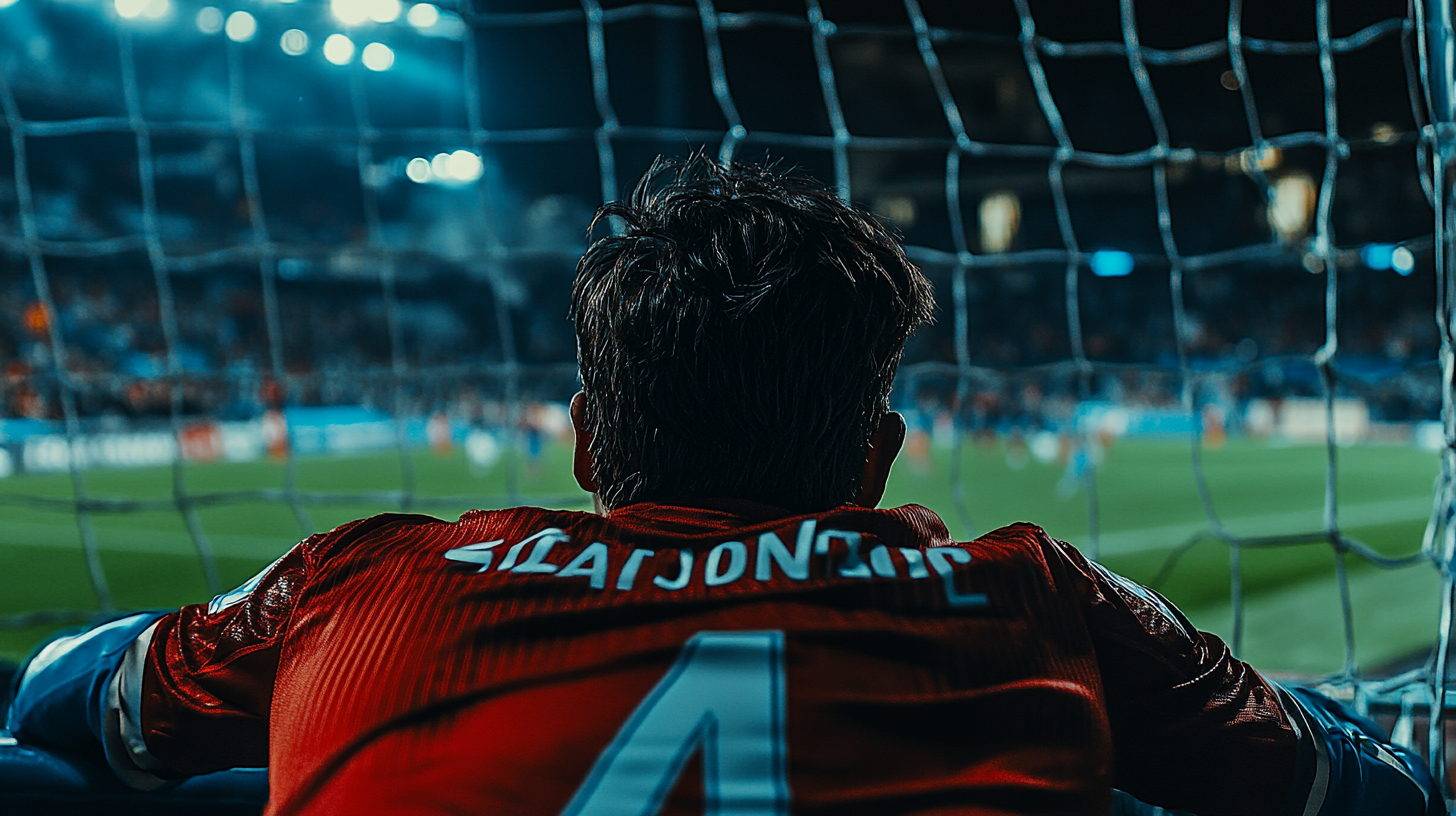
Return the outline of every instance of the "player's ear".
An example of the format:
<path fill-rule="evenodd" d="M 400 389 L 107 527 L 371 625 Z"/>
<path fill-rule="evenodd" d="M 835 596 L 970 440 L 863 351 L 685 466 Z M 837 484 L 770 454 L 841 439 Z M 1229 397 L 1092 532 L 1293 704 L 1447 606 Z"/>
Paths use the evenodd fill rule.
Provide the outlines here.
<path fill-rule="evenodd" d="M 585 396 L 583 392 L 576 392 L 570 403 L 570 415 L 574 433 L 573 474 L 579 486 L 595 496 L 597 488 L 593 475 L 593 461 L 589 450 L 592 436 L 586 429 Z"/>
<path fill-rule="evenodd" d="M 871 437 L 863 472 L 860 492 L 856 497 L 854 503 L 861 506 L 871 508 L 875 507 L 883 496 L 892 465 L 904 442 L 906 434 L 906 425 L 903 415 L 893 411 L 885 412 L 879 425 Z"/>

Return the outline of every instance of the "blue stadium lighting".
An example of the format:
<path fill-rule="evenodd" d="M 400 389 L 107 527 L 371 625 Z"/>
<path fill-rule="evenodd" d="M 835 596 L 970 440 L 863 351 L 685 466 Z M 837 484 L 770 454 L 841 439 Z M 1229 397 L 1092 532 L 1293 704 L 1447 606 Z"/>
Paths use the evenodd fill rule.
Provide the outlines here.
<path fill-rule="evenodd" d="M 224 17 L 221 11 L 216 7 L 208 6 L 199 10 L 196 16 L 196 25 L 203 34 L 214 35 L 220 32 L 224 25 Z"/>
<path fill-rule="evenodd" d="M 357 26 L 371 20 L 376 23 L 385 24 L 390 23 L 398 19 L 403 10 L 400 0 L 330 0 L 330 8 L 333 15 L 339 22 L 347 26 Z"/>
<path fill-rule="evenodd" d="M 1391 269 L 1393 265 L 1393 257 L 1396 246 L 1388 244 L 1368 244 L 1361 249 L 1361 260 L 1369 268 L 1373 270 L 1384 270 Z"/>
<path fill-rule="evenodd" d="M 323 52 L 326 59 L 333 64 L 342 66 L 351 62 L 353 58 L 355 49 L 353 41 L 345 35 L 337 33 L 327 37 L 323 47 Z"/>
<path fill-rule="evenodd" d="M 423 184 L 428 182 L 433 179 L 433 173 L 430 160 L 420 157 L 415 157 L 410 160 L 406 167 L 406 174 L 409 179 L 414 182 Z"/>
<path fill-rule="evenodd" d="M 1413 272 L 1415 261 L 1413 254 L 1407 247 L 1402 246 L 1398 246 L 1392 251 L 1391 258 L 1391 266 L 1400 276 L 1408 276 Z"/>
<path fill-rule="evenodd" d="M 307 34 L 299 29 L 290 29 L 285 31 L 280 40 L 280 47 L 287 54 L 294 56 L 302 55 L 308 51 L 310 43 Z"/>
<path fill-rule="evenodd" d="M 1135 265 L 1133 256 L 1128 252 L 1117 250 L 1098 250 L 1091 255 L 1090 264 L 1093 274 L 1100 277 L 1118 277 L 1130 275 Z"/>
<path fill-rule="evenodd" d="M 252 40 L 257 32 L 257 21 L 251 14 L 245 11 L 237 11 L 228 16 L 225 26 L 225 32 L 229 39 L 235 42 L 247 42 Z"/>
<path fill-rule="evenodd" d="M 330 9 L 336 20 L 347 26 L 353 26 L 363 24 L 369 17 L 369 0 L 331 0 Z"/>
<path fill-rule="evenodd" d="M 415 3 L 409 10 L 407 14 L 407 20 L 409 24 L 418 29 L 424 29 L 432 27 L 439 21 L 440 16 L 438 7 L 430 3 Z M 4 4 L 7 0 L 0 0 L 0 4 Z M 14 0 L 7 1 L 14 2 Z"/>
<path fill-rule="evenodd" d="M 128 20 L 143 17 L 154 20 L 166 17 L 172 9 L 171 0 L 114 0 L 113 5 L 118 16 Z"/>
<path fill-rule="evenodd" d="M 400 0 L 372 0 L 369 5 L 369 18 L 377 23 L 385 24 L 393 22 L 399 18 L 402 12 L 402 5 Z"/>
<path fill-rule="evenodd" d="M 389 70 L 394 64 L 395 60 L 394 52 L 387 46 L 378 42 L 372 42 L 365 46 L 362 52 L 362 61 L 365 67 L 372 71 L 381 72 Z"/>
<path fill-rule="evenodd" d="M 470 151 L 462 149 L 450 154 L 447 163 L 450 177 L 460 183 L 470 183 L 479 179 L 483 172 L 483 164 L 479 156 Z"/>

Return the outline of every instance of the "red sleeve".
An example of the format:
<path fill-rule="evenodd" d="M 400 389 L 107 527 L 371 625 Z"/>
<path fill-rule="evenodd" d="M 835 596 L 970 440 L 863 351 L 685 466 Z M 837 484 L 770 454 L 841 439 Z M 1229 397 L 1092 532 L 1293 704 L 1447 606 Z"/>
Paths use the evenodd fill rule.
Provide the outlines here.
<path fill-rule="evenodd" d="M 1046 538 L 1047 561 L 1067 584 L 1058 589 L 1072 592 L 1081 602 L 1097 655 L 1113 739 L 1115 786 L 1151 804 L 1195 812 L 1203 816 L 1276 814 L 1282 810 L 1295 776 L 1297 739 L 1280 706 L 1274 687 L 1249 665 L 1234 658 L 1226 645 L 1215 635 L 1198 631 L 1173 605 L 1157 593 L 1085 560 L 1072 546 Z"/>
<path fill-rule="evenodd" d="M 281 646 L 298 598 L 313 576 L 319 550 L 329 544 L 338 545 L 375 528 L 389 517 L 377 517 L 344 525 L 333 531 L 309 537 L 243 585 L 204 604 L 187 606 L 159 620 L 143 672 L 141 702 L 141 729 L 149 753 L 177 775 L 201 774 L 232 767 L 267 766 L 269 713 Z"/>

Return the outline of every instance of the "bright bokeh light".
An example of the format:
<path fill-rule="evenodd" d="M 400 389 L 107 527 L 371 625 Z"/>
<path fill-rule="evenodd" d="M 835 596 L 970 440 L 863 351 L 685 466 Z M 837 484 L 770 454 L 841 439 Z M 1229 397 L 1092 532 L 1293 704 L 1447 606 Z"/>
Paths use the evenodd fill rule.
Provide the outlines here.
<path fill-rule="evenodd" d="M 479 179 L 483 172 L 483 166 L 480 157 L 470 151 L 461 149 L 451 153 L 446 163 L 449 173 L 449 177 L 459 182 L 473 182 Z"/>
<path fill-rule="evenodd" d="M 423 184 L 429 182 L 433 177 L 430 160 L 421 157 L 411 158 L 406 167 L 406 175 L 412 181 Z"/>
<path fill-rule="evenodd" d="M 1393 251 L 1391 257 L 1391 267 L 1399 274 L 1403 276 L 1410 275 L 1414 269 L 1415 260 L 1412 251 L 1404 246 L 1397 246 Z"/>
<path fill-rule="evenodd" d="M 378 42 L 373 42 L 365 46 L 362 52 L 362 61 L 366 68 L 379 72 L 385 71 L 393 66 L 395 59 L 394 53 L 388 46 Z"/>
<path fill-rule="evenodd" d="M 1317 192 L 1312 178 L 1302 172 L 1282 177 L 1274 182 L 1274 195 L 1268 206 L 1267 213 L 1268 222 L 1284 243 L 1292 243 L 1308 231 L 1317 201 Z"/>
<path fill-rule="evenodd" d="M 416 28 L 425 29 L 433 26 L 439 21 L 439 9 L 431 3 L 417 3 L 410 8 L 407 17 L 407 21 Z M 7 0 L 0 0 L 1 5 Z"/>
<path fill-rule="evenodd" d="M 295 56 L 301 55 L 307 52 L 309 48 L 309 39 L 306 33 L 298 29 L 290 29 L 285 31 L 280 40 L 280 47 L 285 53 Z"/>
<path fill-rule="evenodd" d="M 0 9 L 8 8 L 10 6 L 15 4 L 19 0 L 0 0 Z"/>
<path fill-rule="evenodd" d="M 149 0 L 143 12 L 144 16 L 153 19 L 160 19 L 168 15 L 171 10 L 171 4 L 170 0 Z"/>
<path fill-rule="evenodd" d="M 130 19 L 140 16 L 147 7 L 149 0 L 115 0 L 114 4 L 117 14 L 123 18 Z"/>
<path fill-rule="evenodd" d="M 324 43 L 323 50 L 326 59 L 336 65 L 346 65 L 353 59 L 355 48 L 354 43 L 345 35 L 336 33 L 328 37 Z"/>
<path fill-rule="evenodd" d="M 236 42 L 246 42 L 252 40 L 257 32 L 257 21 L 251 14 L 245 11 L 237 11 L 228 16 L 225 28 L 225 32 L 228 38 Z"/>
<path fill-rule="evenodd" d="M 1133 270 L 1135 263 L 1133 256 L 1128 252 L 1117 250 L 1098 250 L 1090 257 L 1090 264 L 1093 274 L 1100 277 L 1119 277 L 1129 275 Z"/>
<path fill-rule="evenodd" d="M 337 20 L 345 25 L 358 25 L 370 18 L 370 0 L 330 0 L 330 8 L 333 15 Z"/>
<path fill-rule="evenodd" d="M 201 33 L 212 35 L 221 31 L 224 24 L 224 18 L 222 12 L 217 8 L 209 6 L 201 9 L 196 16 L 196 24 Z"/>
<path fill-rule="evenodd" d="M 1392 268 L 1395 246 L 1388 244 L 1368 244 L 1361 248 L 1361 260 L 1369 268 L 1373 270 L 1387 270 Z"/>
<path fill-rule="evenodd" d="M 435 155 L 431 161 L 431 171 L 435 177 L 448 180 L 451 176 L 449 168 L 449 163 L 450 155 L 446 153 L 440 153 Z"/>
<path fill-rule="evenodd" d="M 987 253 L 1004 253 L 1010 248 L 1018 230 L 1021 213 L 1019 199 L 1013 191 L 999 191 L 990 194 L 980 202 L 979 217 L 982 250 Z"/>
<path fill-rule="evenodd" d="M 368 14 L 369 18 L 378 23 L 385 24 L 395 21 L 400 17 L 402 10 L 401 0 L 370 0 Z"/>

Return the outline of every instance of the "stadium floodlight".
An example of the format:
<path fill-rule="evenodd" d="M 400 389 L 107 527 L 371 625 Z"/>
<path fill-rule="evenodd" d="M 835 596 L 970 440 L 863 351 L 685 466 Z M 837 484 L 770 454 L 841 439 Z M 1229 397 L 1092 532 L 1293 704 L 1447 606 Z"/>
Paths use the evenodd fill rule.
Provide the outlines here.
<path fill-rule="evenodd" d="M 1387 270 L 1392 268 L 1395 246 L 1390 244 L 1372 244 L 1364 245 L 1360 252 L 1362 262 L 1369 268 L 1373 270 Z"/>
<path fill-rule="evenodd" d="M 431 171 L 435 178 L 442 179 L 448 179 L 452 178 L 449 166 L 450 155 L 446 153 L 437 153 L 431 161 Z"/>
<path fill-rule="evenodd" d="M 460 149 L 450 154 L 446 162 L 450 178 L 458 182 L 470 183 L 479 179 L 483 173 L 483 163 L 478 155 L 468 150 Z"/>
<path fill-rule="evenodd" d="M 285 31 L 280 40 L 280 47 L 285 53 L 295 56 L 301 55 L 307 52 L 309 48 L 309 39 L 306 33 L 299 29 L 290 29 Z"/>
<path fill-rule="evenodd" d="M 423 184 L 428 182 L 433 179 L 433 174 L 430 160 L 420 157 L 415 157 L 410 160 L 406 167 L 406 176 L 412 181 Z"/>
<path fill-rule="evenodd" d="M 1404 246 L 1396 246 L 1391 253 L 1391 268 L 1402 276 L 1408 276 L 1413 272 L 1415 260 L 1413 254 L 1410 249 Z"/>
<path fill-rule="evenodd" d="M 377 23 L 384 24 L 391 23 L 400 17 L 402 10 L 401 0 L 372 0 L 369 4 L 368 13 L 369 18 Z"/>
<path fill-rule="evenodd" d="M 196 16 L 196 25 L 203 34 L 212 35 L 219 33 L 224 25 L 224 17 L 221 11 L 216 7 L 208 6 L 199 10 Z"/>
<path fill-rule="evenodd" d="M 1312 177 L 1303 173 L 1293 173 L 1276 180 L 1273 185 L 1274 194 L 1267 208 L 1267 221 L 1283 243 L 1293 243 L 1308 232 L 1317 201 L 1317 193 Z"/>
<path fill-rule="evenodd" d="M 225 32 L 228 38 L 235 42 L 247 42 L 253 39 L 257 32 L 257 21 L 251 14 L 245 11 L 237 11 L 228 16 L 225 26 Z"/>
<path fill-rule="evenodd" d="M 393 66 L 395 59 L 394 53 L 388 46 L 378 42 L 372 42 L 365 46 L 362 52 L 362 61 L 365 67 L 372 71 L 381 72 L 385 71 Z"/>
<path fill-rule="evenodd" d="M 982 250 L 987 253 L 1004 253 L 1010 248 L 1018 230 L 1021 213 L 1019 200 L 1015 193 L 1010 191 L 998 191 L 990 194 L 982 200 L 978 209 Z"/>
<path fill-rule="evenodd" d="M 407 21 L 417 29 L 424 29 L 432 27 L 439 21 L 440 16 L 438 7 L 430 3 L 417 3 L 412 5 L 407 14 Z M 4 4 L 7 0 L 0 0 L 0 5 Z M 8 2 L 14 2 L 14 0 L 8 0 Z"/>
<path fill-rule="evenodd" d="M 1094 275 L 1101 277 L 1120 277 L 1130 275 L 1135 265 L 1134 258 L 1130 253 L 1118 250 L 1098 250 L 1091 255 L 1090 266 Z"/>
<path fill-rule="evenodd" d="M 127 19 L 132 19 L 141 15 L 145 10 L 149 0 L 114 0 L 114 6 L 117 13 L 120 17 Z"/>
<path fill-rule="evenodd" d="M 370 18 L 370 0 L 330 0 L 330 8 L 333 15 L 339 22 L 347 26 L 355 26 L 363 23 Z"/>
<path fill-rule="evenodd" d="M 355 49 L 353 41 L 345 35 L 337 33 L 326 38 L 323 48 L 323 52 L 326 59 L 333 64 L 342 66 L 352 61 Z"/>

